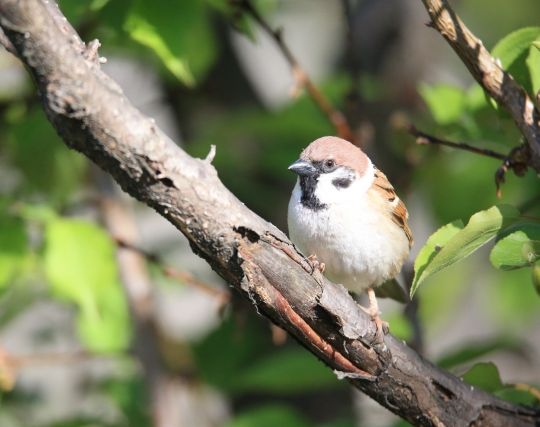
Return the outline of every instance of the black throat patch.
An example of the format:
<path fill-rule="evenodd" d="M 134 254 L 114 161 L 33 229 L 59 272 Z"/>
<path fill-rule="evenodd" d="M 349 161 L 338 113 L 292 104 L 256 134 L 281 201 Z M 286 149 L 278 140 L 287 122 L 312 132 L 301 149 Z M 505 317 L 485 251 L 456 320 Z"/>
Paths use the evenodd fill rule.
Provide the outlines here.
<path fill-rule="evenodd" d="M 314 175 L 306 176 L 300 176 L 300 185 L 302 194 L 301 197 L 301 202 L 303 206 L 309 209 L 317 211 L 325 208 L 328 206 L 325 204 L 320 202 L 320 200 L 316 197 L 315 192 L 319 176 L 319 174 Z"/>

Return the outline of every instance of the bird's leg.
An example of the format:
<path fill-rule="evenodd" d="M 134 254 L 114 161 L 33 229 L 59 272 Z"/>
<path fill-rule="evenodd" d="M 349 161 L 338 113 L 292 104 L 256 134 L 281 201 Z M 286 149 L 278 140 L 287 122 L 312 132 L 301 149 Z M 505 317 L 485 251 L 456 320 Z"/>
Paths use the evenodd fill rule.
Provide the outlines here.
<path fill-rule="evenodd" d="M 320 263 L 315 254 L 312 254 L 307 257 L 307 258 L 311 265 L 314 271 L 315 270 L 319 270 L 321 274 L 323 274 L 325 269 L 325 264 L 321 262 Z"/>
<path fill-rule="evenodd" d="M 380 317 L 380 313 L 379 308 L 374 289 L 369 287 L 367 291 L 369 302 L 369 307 L 365 311 L 370 315 L 373 322 L 375 323 L 376 327 L 375 343 L 380 344 L 384 343 L 384 334 L 388 333 L 389 327 L 387 322 L 383 321 Z"/>

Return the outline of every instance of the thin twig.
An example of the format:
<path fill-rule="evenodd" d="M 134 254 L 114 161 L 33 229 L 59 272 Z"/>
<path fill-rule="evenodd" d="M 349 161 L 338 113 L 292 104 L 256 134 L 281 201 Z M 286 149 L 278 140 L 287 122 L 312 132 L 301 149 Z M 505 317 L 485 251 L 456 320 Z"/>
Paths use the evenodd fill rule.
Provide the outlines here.
<path fill-rule="evenodd" d="M 318 107 L 327 117 L 336 130 L 337 135 L 355 144 L 358 144 L 351 128 L 345 117 L 340 111 L 333 107 L 329 100 L 325 96 L 316 86 L 293 54 L 289 47 L 284 41 L 282 29 L 273 29 L 270 25 L 258 11 L 250 0 L 232 0 L 232 3 L 251 16 L 274 41 L 290 66 L 292 71 L 292 74 L 298 88 L 305 88 L 310 96 Z"/>
<path fill-rule="evenodd" d="M 476 147 L 463 142 L 456 142 L 442 139 L 419 130 L 412 124 L 406 121 L 402 116 L 394 118 L 394 127 L 405 130 L 416 138 L 417 144 L 426 144 L 446 146 L 456 149 L 470 152 L 495 159 L 502 160 L 502 164 L 497 169 L 495 173 L 496 194 L 498 198 L 502 197 L 501 185 L 505 182 L 506 173 L 511 170 L 518 176 L 523 176 L 526 172 L 530 163 L 530 150 L 528 144 L 523 144 L 513 148 L 507 155 L 488 149 Z"/>
<path fill-rule="evenodd" d="M 184 284 L 198 289 L 213 296 L 217 297 L 224 302 L 229 301 L 230 294 L 225 290 L 219 289 L 194 277 L 191 273 L 178 270 L 170 266 L 165 265 L 161 258 L 156 254 L 148 252 L 137 246 L 118 237 L 113 237 L 118 246 L 135 252 L 143 256 L 148 261 L 156 265 L 165 276 L 178 281 Z"/>
<path fill-rule="evenodd" d="M 406 129 L 409 133 L 415 137 L 417 144 L 425 144 L 440 145 L 471 152 L 481 155 L 505 161 L 508 156 L 501 153 L 496 152 L 492 150 L 476 147 L 463 142 L 455 142 L 438 138 L 417 129 L 414 125 L 410 124 Z"/>
<path fill-rule="evenodd" d="M 69 352 L 51 352 L 43 353 L 23 354 L 15 355 L 4 352 L 4 356 L 7 361 L 7 364 L 16 369 L 32 366 L 52 365 L 61 364 L 77 363 L 95 359 L 103 356 L 90 353 L 87 351 L 82 349 Z"/>
<path fill-rule="evenodd" d="M 465 64 L 471 74 L 487 93 L 502 107 L 507 110 L 522 133 L 529 147 L 530 155 L 528 159 L 528 165 L 540 173 L 540 113 L 523 87 L 506 71 L 502 67 L 499 61 L 494 58 L 484 46 L 481 40 L 472 33 L 450 6 L 448 0 L 422 0 L 425 7 L 431 19 L 430 26 L 436 29 L 446 40 Z"/>

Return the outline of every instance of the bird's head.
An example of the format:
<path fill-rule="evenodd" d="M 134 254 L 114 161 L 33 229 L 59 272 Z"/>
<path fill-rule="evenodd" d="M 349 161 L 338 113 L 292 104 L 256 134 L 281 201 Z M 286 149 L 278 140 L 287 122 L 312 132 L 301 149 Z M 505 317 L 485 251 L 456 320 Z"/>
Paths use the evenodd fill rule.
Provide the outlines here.
<path fill-rule="evenodd" d="M 299 177 L 299 182 L 302 193 L 302 203 L 307 207 L 315 209 L 321 209 L 331 204 L 336 204 L 346 202 L 352 197 L 365 193 L 373 181 L 373 167 L 367 155 L 361 150 L 349 142 L 340 138 L 330 136 L 326 136 L 313 141 L 301 154 L 299 159 L 289 166 L 289 170 L 294 171 Z"/>

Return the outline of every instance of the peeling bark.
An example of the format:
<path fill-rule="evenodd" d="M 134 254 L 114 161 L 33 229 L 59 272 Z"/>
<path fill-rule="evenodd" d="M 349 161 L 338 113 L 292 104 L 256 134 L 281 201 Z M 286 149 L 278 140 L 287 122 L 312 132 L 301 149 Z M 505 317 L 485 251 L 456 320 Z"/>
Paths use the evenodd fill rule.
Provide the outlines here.
<path fill-rule="evenodd" d="M 66 21 L 58 19 L 56 6 L 41 0 L 0 0 L 0 26 L 34 79 L 47 115 L 67 145 L 81 152 L 114 177 L 125 191 L 153 208 L 179 229 L 189 240 L 194 251 L 203 258 L 233 287 L 252 301 L 256 310 L 285 329 L 340 376 L 387 408 L 415 425 L 430 426 L 531 426 L 540 424 L 540 411 L 506 402 L 466 384 L 459 379 L 436 367 L 389 334 L 383 346 L 375 347 L 371 344 L 375 329 L 369 318 L 354 302 L 343 287 L 329 282 L 299 253 L 282 232 L 250 211 L 221 183 L 213 166 L 207 161 L 192 158 L 171 141 L 154 123 L 131 105 L 117 85 L 100 70 L 94 54 L 86 55 L 86 47 Z"/>

